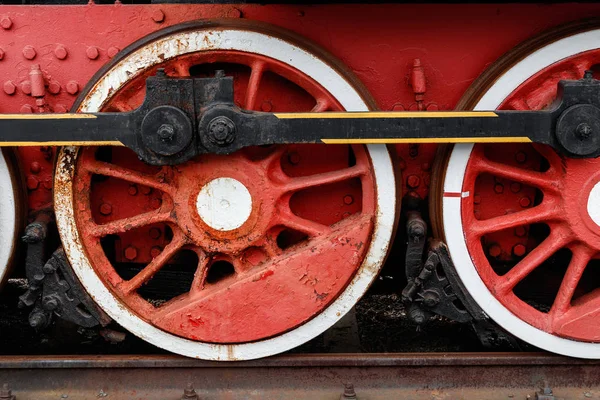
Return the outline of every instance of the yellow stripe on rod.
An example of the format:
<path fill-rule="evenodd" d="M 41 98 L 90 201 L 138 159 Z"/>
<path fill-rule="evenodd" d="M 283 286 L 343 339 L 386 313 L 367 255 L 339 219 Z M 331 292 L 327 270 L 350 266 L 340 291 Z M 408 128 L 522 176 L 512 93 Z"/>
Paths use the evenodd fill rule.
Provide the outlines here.
<path fill-rule="evenodd" d="M 359 139 L 321 139 L 322 142 L 326 144 L 392 144 L 415 143 L 530 143 L 531 139 L 527 137 L 468 137 L 466 138 L 391 138 L 387 139 L 377 138 L 368 139 L 363 138 Z"/>
<path fill-rule="evenodd" d="M 0 120 L 10 119 L 27 120 L 25 119 L 36 120 L 46 120 L 69 119 L 96 119 L 97 115 L 89 114 L 77 113 L 79 114 L 0 114 Z"/>
<path fill-rule="evenodd" d="M 334 112 L 312 113 L 273 113 L 279 119 L 352 119 L 381 118 L 432 118 L 451 118 L 464 117 L 468 118 L 485 117 L 499 117 L 494 111 L 484 111 L 480 112 L 468 111 L 466 112 Z"/>

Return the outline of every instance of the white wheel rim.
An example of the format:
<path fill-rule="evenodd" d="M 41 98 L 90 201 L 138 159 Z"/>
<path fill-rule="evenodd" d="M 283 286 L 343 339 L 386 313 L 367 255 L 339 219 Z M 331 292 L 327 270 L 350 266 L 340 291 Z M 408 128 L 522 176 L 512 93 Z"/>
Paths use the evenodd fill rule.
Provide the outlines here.
<path fill-rule="evenodd" d="M 512 334 L 525 341 L 542 349 L 569 356 L 594 359 L 600 358 L 600 344 L 575 341 L 552 335 L 530 325 L 513 314 L 498 301 L 488 289 L 480 277 L 468 251 L 461 216 L 461 197 L 444 197 L 442 210 L 443 224 L 448 247 L 458 274 L 469 293 L 481 308 L 497 323 Z M 600 40 L 600 30 L 593 30 L 566 37 L 541 48 L 535 51 L 508 70 L 497 80 L 481 98 L 474 108 L 476 110 L 495 110 L 519 86 L 534 74 L 558 61 L 585 51 L 596 49 Z M 467 165 L 474 144 L 461 144 L 455 146 L 451 154 L 444 182 L 444 193 L 461 193 Z"/>
<path fill-rule="evenodd" d="M 63 148 L 59 155 L 55 177 L 55 206 L 56 218 L 63 246 L 77 276 L 90 295 L 108 315 L 125 328 L 139 337 L 163 349 L 186 356 L 211 360 L 245 360 L 263 357 L 286 351 L 315 337 L 331 326 L 349 311 L 365 292 L 376 277 L 386 257 L 392 236 L 396 211 L 395 177 L 390 156 L 384 145 L 368 145 L 367 149 L 372 163 L 377 193 L 377 211 L 371 243 L 359 271 L 338 298 L 318 315 L 302 325 L 279 336 L 251 343 L 225 345 L 196 342 L 170 334 L 151 325 L 138 317 L 116 300 L 114 296 L 96 275 L 87 257 L 76 226 L 73 205 L 73 177 L 78 148 L 72 147 Z M 94 86 L 81 104 L 79 111 L 91 112 L 100 110 L 109 97 L 129 80 L 151 66 L 183 54 L 206 50 L 233 50 L 254 53 L 272 58 L 293 66 L 301 72 L 312 78 L 336 98 L 347 111 L 365 111 L 369 109 L 358 93 L 340 74 L 327 64 L 306 51 L 286 41 L 257 32 L 227 28 L 220 30 L 212 29 L 177 33 L 149 44 L 133 52 L 107 72 Z"/>
<path fill-rule="evenodd" d="M 4 154 L 0 151 L 0 285 L 6 280 L 9 269 L 11 260 L 14 254 L 18 238 L 17 237 L 19 227 L 17 225 L 17 211 L 15 189 L 13 179 L 10 168 Z"/>

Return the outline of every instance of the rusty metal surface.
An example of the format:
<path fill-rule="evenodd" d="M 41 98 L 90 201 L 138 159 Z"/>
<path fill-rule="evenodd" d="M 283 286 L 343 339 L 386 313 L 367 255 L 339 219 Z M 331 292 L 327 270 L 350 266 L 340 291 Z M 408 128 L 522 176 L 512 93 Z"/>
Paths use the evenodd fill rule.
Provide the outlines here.
<path fill-rule="evenodd" d="M 72 399 L 180 399 L 186 386 L 191 383 L 201 399 L 339 399 L 345 384 L 353 384 L 358 399 L 520 399 L 535 398 L 535 393 L 546 384 L 552 389 L 555 396 L 566 400 L 577 399 L 600 399 L 600 362 L 573 359 L 540 353 L 407 353 L 403 354 L 306 355 L 287 355 L 248 362 L 219 363 L 193 360 L 175 356 L 126 356 L 0 357 L 0 382 L 9 384 L 17 400 Z"/>

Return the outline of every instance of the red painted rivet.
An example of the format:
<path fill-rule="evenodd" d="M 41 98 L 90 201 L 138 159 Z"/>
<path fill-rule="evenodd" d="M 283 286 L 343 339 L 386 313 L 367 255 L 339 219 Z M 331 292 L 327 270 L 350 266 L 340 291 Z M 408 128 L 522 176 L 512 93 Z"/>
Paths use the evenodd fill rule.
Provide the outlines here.
<path fill-rule="evenodd" d="M 131 246 L 130 246 L 125 249 L 124 254 L 125 258 L 130 261 L 135 260 L 133 259 L 137 258 L 137 250 L 135 247 Z"/>
<path fill-rule="evenodd" d="M 36 190 L 39 186 L 39 180 L 34 176 L 31 175 L 27 177 L 27 188 L 30 190 Z"/>
<path fill-rule="evenodd" d="M 272 109 L 272 103 L 269 101 L 264 101 L 261 105 L 261 110 L 265 112 L 270 112 Z"/>
<path fill-rule="evenodd" d="M 503 193 L 504 189 L 504 186 L 501 184 L 496 184 L 494 187 L 494 191 L 499 194 Z"/>
<path fill-rule="evenodd" d="M 22 53 L 25 58 L 29 60 L 31 60 L 35 58 L 37 54 L 33 46 L 28 45 L 23 48 Z"/>
<path fill-rule="evenodd" d="M 405 111 L 405 108 L 403 104 L 399 103 L 396 103 L 392 106 L 391 111 L 396 111 L 398 112 Z"/>
<path fill-rule="evenodd" d="M 152 188 L 151 188 L 147 186 L 143 186 L 141 187 L 141 191 L 144 195 L 148 195 L 152 193 Z"/>
<path fill-rule="evenodd" d="M 66 86 L 66 89 L 69 94 L 74 95 L 78 93 L 79 89 L 79 84 L 75 81 L 69 81 Z"/>
<path fill-rule="evenodd" d="M 54 50 L 54 54 L 57 59 L 63 60 L 67 57 L 68 53 L 66 48 L 64 46 L 60 45 L 58 45 Z"/>
<path fill-rule="evenodd" d="M 0 25 L 3 29 L 7 30 L 12 28 L 13 23 L 11 18 L 7 16 L 2 16 L 0 19 Z"/>
<path fill-rule="evenodd" d="M 61 88 L 60 84 L 56 81 L 50 81 L 50 83 L 48 85 L 48 91 L 52 94 L 56 94 L 60 93 L 61 89 Z"/>
<path fill-rule="evenodd" d="M 86 54 L 89 59 L 94 60 L 98 58 L 99 56 L 99 52 L 98 48 L 94 46 L 91 46 L 86 49 Z"/>
<path fill-rule="evenodd" d="M 30 95 L 31 93 L 31 82 L 29 81 L 23 81 L 21 84 L 21 89 L 25 94 Z"/>
<path fill-rule="evenodd" d="M 427 105 L 426 108 L 427 111 L 439 111 L 439 106 L 435 103 L 431 103 Z"/>
<path fill-rule="evenodd" d="M 108 57 L 112 58 L 116 56 L 119 53 L 120 49 L 116 47 L 113 46 L 113 47 L 108 48 L 107 53 Z"/>
<path fill-rule="evenodd" d="M 510 188 L 513 193 L 516 193 L 520 191 L 521 189 L 521 184 L 517 182 L 513 182 L 512 184 L 511 182 Z"/>
<path fill-rule="evenodd" d="M 20 112 L 23 113 L 33 113 L 34 111 L 34 110 L 33 106 L 29 105 L 30 104 L 25 104 L 20 108 Z"/>
<path fill-rule="evenodd" d="M 35 161 L 31 163 L 30 168 L 31 173 L 36 174 L 38 174 L 41 170 L 41 165 L 39 164 L 40 163 Z"/>
<path fill-rule="evenodd" d="M 3 86 L 4 92 L 9 95 L 11 95 L 15 94 L 16 90 L 16 86 L 13 82 L 9 80 L 10 81 L 6 81 Z"/>
<path fill-rule="evenodd" d="M 0 60 L 3 60 L 5 55 L 5 54 L 4 50 L 0 48 Z"/>
<path fill-rule="evenodd" d="M 162 199 L 158 198 L 153 198 L 151 201 L 151 206 L 155 209 L 159 209 L 162 204 Z"/>
<path fill-rule="evenodd" d="M 515 158 L 518 163 L 522 163 L 526 162 L 527 158 L 527 157 L 526 153 L 520 151 L 516 153 Z"/>
<path fill-rule="evenodd" d="M 351 205 L 353 202 L 354 201 L 353 196 L 349 195 L 345 195 L 347 196 L 344 196 L 344 204 L 349 205 Z"/>
<path fill-rule="evenodd" d="M 527 197 L 523 197 L 519 200 L 519 204 L 524 208 L 529 207 L 531 204 L 531 200 Z"/>
<path fill-rule="evenodd" d="M 149 232 L 150 237 L 155 240 L 159 239 L 161 236 L 161 230 L 158 228 L 151 228 Z"/>
<path fill-rule="evenodd" d="M 100 207 L 100 210 L 99 210 L 101 214 L 106 216 L 111 214 L 112 212 L 112 207 L 111 205 L 107 203 L 103 203 Z"/>
<path fill-rule="evenodd" d="M 492 257 L 499 257 L 501 254 L 501 247 L 497 244 L 492 244 L 488 249 L 488 254 Z"/>
<path fill-rule="evenodd" d="M 53 181 L 51 177 L 44 178 L 43 185 L 46 190 L 51 190 L 53 187 Z"/>
<path fill-rule="evenodd" d="M 152 20 L 157 23 L 162 23 L 165 19 L 165 15 L 163 11 L 159 9 L 157 9 L 153 11 L 152 16 Z"/>
<path fill-rule="evenodd" d="M 136 185 L 130 185 L 128 189 L 128 193 L 133 196 L 137 194 L 138 190 Z"/>
<path fill-rule="evenodd" d="M 293 165 L 297 165 L 300 161 L 301 159 L 300 155 L 296 152 L 293 152 L 288 154 L 288 159 L 289 163 Z"/>
<path fill-rule="evenodd" d="M 159 256 L 162 251 L 162 248 L 158 246 L 154 246 L 153 248 L 152 246 L 150 253 L 152 258 L 155 258 Z"/>
<path fill-rule="evenodd" d="M 410 175 L 407 179 L 407 186 L 414 189 L 415 188 L 417 188 L 420 184 L 420 177 L 416 175 Z"/>
<path fill-rule="evenodd" d="M 513 247 L 512 251 L 515 256 L 520 257 L 524 256 L 526 252 L 526 247 L 522 244 L 517 244 Z"/>
<path fill-rule="evenodd" d="M 515 235 L 518 237 L 523 237 L 526 235 L 527 231 L 525 227 L 521 226 L 515 228 Z"/>

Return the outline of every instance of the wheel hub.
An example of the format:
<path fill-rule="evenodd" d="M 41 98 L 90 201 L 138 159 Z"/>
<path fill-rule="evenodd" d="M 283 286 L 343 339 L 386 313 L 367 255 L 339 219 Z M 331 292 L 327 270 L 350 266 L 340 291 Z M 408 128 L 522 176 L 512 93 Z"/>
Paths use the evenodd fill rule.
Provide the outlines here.
<path fill-rule="evenodd" d="M 589 216 L 596 225 L 600 228 L 600 182 L 596 182 L 589 193 L 588 197 L 587 206 L 587 212 Z"/>
<path fill-rule="evenodd" d="M 227 231 L 236 229 L 242 226 L 248 219 L 252 210 L 252 198 L 249 191 L 242 183 L 237 180 L 232 178 L 223 177 L 214 179 L 203 186 L 196 199 L 196 209 L 201 219 L 212 228 L 221 231 Z"/>

